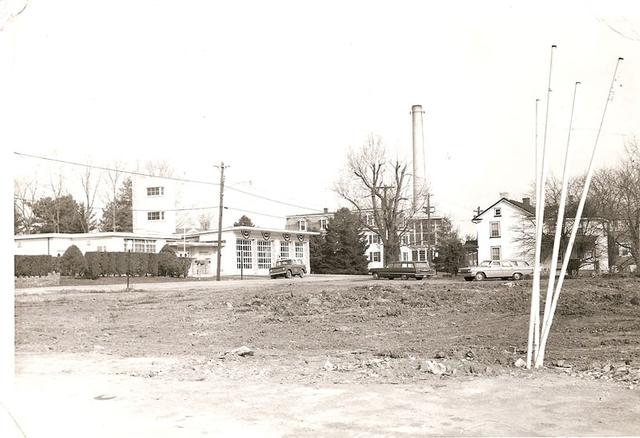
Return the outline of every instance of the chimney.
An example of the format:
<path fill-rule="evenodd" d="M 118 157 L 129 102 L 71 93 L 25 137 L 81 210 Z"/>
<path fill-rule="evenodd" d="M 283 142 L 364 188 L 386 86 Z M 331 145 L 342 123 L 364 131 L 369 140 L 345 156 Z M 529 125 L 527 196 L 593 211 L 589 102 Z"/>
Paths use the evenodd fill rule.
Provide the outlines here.
<path fill-rule="evenodd" d="M 523 205 L 528 207 L 531 206 L 530 202 L 530 198 L 528 197 L 524 197 L 526 198 L 522 198 L 522 203 L 525 204 Z"/>
<path fill-rule="evenodd" d="M 424 150 L 423 127 L 423 116 L 424 112 L 421 105 L 413 105 L 411 109 L 412 121 L 413 158 L 413 202 L 414 206 L 420 205 L 418 198 L 422 193 L 425 187 L 425 163 Z"/>

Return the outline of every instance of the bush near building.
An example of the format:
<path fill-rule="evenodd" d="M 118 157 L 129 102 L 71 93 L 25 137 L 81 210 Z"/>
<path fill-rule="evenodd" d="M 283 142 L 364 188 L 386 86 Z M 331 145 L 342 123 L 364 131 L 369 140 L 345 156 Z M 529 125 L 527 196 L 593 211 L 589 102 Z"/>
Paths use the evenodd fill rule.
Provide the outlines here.
<path fill-rule="evenodd" d="M 45 276 L 53 271 L 53 258 L 49 255 L 14 255 L 14 273 L 16 277 Z"/>
<path fill-rule="evenodd" d="M 63 275 L 70 276 L 83 275 L 88 278 L 96 279 L 102 276 L 158 276 L 187 277 L 192 259 L 179 257 L 170 247 L 163 248 L 160 254 L 150 253 L 124 252 L 88 252 L 83 255 L 76 246 L 72 244 L 62 257 L 52 257 L 48 255 L 28 256 L 16 255 L 14 260 L 15 272 L 15 277 L 44 276 L 52 272 L 59 272 Z"/>
<path fill-rule="evenodd" d="M 83 275 L 87 267 L 87 263 L 80 249 L 75 245 L 70 245 L 62 256 L 60 270 L 61 274 L 65 276 L 76 276 Z"/>

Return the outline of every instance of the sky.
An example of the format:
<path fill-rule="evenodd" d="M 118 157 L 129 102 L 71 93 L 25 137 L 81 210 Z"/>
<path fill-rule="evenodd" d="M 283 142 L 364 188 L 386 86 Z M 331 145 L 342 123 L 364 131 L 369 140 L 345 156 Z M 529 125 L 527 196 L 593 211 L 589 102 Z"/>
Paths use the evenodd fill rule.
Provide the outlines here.
<path fill-rule="evenodd" d="M 535 174 L 536 102 L 539 98 L 537 131 L 540 145 L 544 134 L 551 47 L 555 43 L 546 139 L 550 172 L 561 175 L 575 81 L 580 81 L 571 136 L 570 174 L 585 172 L 618 56 L 623 58 L 600 138 L 596 166 L 613 165 L 620 159 L 625 141 L 640 134 L 640 5 L 631 1 L 518 2 L 336 1 L 311 2 L 291 1 L 154 1 L 30 0 L 20 15 L 9 16 L 24 7 L 24 0 L 0 0 L 0 114 L 5 122 L 1 137 L 6 150 L 107 166 L 119 161 L 132 170 L 149 160 L 170 161 L 176 176 L 218 182 L 220 162 L 228 166 L 225 204 L 235 209 L 225 213 L 225 226 L 245 212 L 260 226 L 283 227 L 283 216 L 347 205 L 331 190 L 345 164 L 347 151 L 364 143 L 370 133 L 383 137 L 390 158 L 411 161 L 411 105 L 423 105 L 426 170 L 437 213 L 450 216 L 463 234 L 473 232 L 473 209 L 489 207 L 505 191 L 515 200 L 527 195 Z M 47 162 L 7 155 L 14 177 L 38 178 L 46 186 L 51 165 Z M 218 187 L 188 183 L 181 188 L 187 205 L 195 207 L 218 206 Z M 63 172 L 75 197 L 79 197 L 78 167 L 53 166 Z M 292 205 L 285 205 L 234 192 L 233 187 Z"/>

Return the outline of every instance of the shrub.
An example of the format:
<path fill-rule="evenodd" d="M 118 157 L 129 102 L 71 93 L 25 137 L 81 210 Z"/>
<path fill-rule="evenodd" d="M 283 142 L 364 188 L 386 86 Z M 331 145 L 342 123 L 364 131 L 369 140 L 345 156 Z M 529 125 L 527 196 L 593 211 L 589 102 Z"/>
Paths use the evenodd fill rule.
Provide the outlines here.
<path fill-rule="evenodd" d="M 46 276 L 48 273 L 53 272 L 53 268 L 52 257 L 49 255 L 14 255 L 14 273 L 16 277 L 29 276 Z"/>
<path fill-rule="evenodd" d="M 83 274 L 86 268 L 86 262 L 85 258 L 82 253 L 76 245 L 70 245 L 67 249 L 61 258 L 60 263 L 61 274 L 69 276 L 77 276 Z"/>
<path fill-rule="evenodd" d="M 148 253 L 148 262 L 147 273 L 151 276 L 158 276 L 158 255 L 154 253 Z"/>
<path fill-rule="evenodd" d="M 173 276 L 171 277 L 179 276 L 181 272 L 181 267 L 178 261 L 178 257 L 173 249 L 166 244 L 161 250 L 157 256 L 158 260 L 158 274 L 161 276 Z"/>
<path fill-rule="evenodd" d="M 85 276 L 89 278 L 96 279 L 102 274 L 102 271 L 100 261 L 101 257 L 99 252 L 88 252 L 85 254 L 86 266 Z"/>

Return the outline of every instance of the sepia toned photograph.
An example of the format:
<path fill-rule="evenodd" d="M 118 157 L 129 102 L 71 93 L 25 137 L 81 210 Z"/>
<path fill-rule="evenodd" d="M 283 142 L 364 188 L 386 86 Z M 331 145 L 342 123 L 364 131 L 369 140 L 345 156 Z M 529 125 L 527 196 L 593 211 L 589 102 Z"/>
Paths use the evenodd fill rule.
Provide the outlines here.
<path fill-rule="evenodd" d="M 0 0 L 0 119 L 3 254 L 0 263 L 5 286 L 0 296 L 0 437 L 387 437 L 640 436 L 640 4 L 631 0 L 539 1 L 311 1 Z"/>

